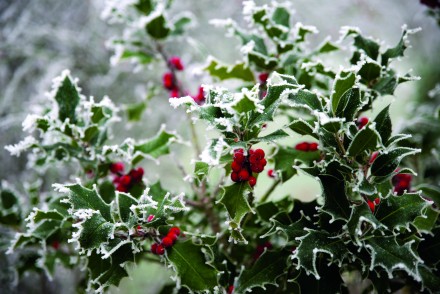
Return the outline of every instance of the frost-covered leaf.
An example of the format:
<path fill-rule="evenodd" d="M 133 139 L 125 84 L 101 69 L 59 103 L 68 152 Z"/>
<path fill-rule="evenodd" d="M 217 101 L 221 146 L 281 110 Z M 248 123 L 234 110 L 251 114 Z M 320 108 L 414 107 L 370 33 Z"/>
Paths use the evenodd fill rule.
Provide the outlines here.
<path fill-rule="evenodd" d="M 409 31 L 405 28 L 404 27 L 401 38 L 398 44 L 394 47 L 388 49 L 381 55 L 382 57 L 382 61 L 381 61 L 383 66 L 388 66 L 391 60 L 399 57 L 403 57 L 404 55 L 404 51 L 408 48 L 407 37 L 409 33 L 414 33 L 416 30 Z"/>
<path fill-rule="evenodd" d="M 300 118 L 291 122 L 287 127 L 291 129 L 293 131 L 301 135 L 308 135 L 318 138 L 318 135 L 315 133 L 311 123 L 312 122 L 306 121 Z"/>
<path fill-rule="evenodd" d="M 288 253 L 283 251 L 277 252 L 266 251 L 264 254 L 259 257 L 257 261 L 252 267 L 248 269 L 244 269 L 240 274 L 236 283 L 234 290 L 238 293 L 244 293 L 247 291 L 251 292 L 251 289 L 257 287 L 264 288 L 265 285 L 270 284 L 277 285 L 276 281 L 278 277 L 284 274 L 287 266 L 286 262 L 289 255 Z"/>
<path fill-rule="evenodd" d="M 391 119 L 389 115 L 389 109 L 389 105 L 383 109 L 376 117 L 374 121 L 376 124 L 375 128 L 380 135 L 382 142 L 387 142 L 390 138 L 392 131 L 392 124 Z"/>
<path fill-rule="evenodd" d="M 344 71 L 342 70 L 337 76 L 333 84 L 331 99 L 331 108 L 334 114 L 337 110 L 340 103 L 341 98 L 348 90 L 352 89 L 355 84 L 356 80 L 356 74 L 350 71 Z"/>
<path fill-rule="evenodd" d="M 209 63 L 204 69 L 209 72 L 211 76 L 219 78 L 220 80 L 233 79 L 239 79 L 245 81 L 254 82 L 255 80 L 254 76 L 250 68 L 244 63 L 237 63 L 233 65 L 229 65 L 223 64 L 216 60 L 211 58 Z"/>
<path fill-rule="evenodd" d="M 319 231 L 308 229 L 305 230 L 309 232 L 305 237 L 299 237 L 300 243 L 293 255 L 293 258 L 298 260 L 298 268 L 301 267 L 308 273 L 314 275 L 316 279 L 321 279 L 317 269 L 317 264 L 323 262 L 320 259 L 325 257 L 318 258 L 318 255 L 324 254 L 329 257 L 332 263 L 341 262 L 343 258 L 348 252 L 341 238 L 337 237 L 332 237 L 330 234 L 323 230 Z"/>
<path fill-rule="evenodd" d="M 160 13 L 151 18 L 145 27 L 147 33 L 152 37 L 156 39 L 162 39 L 167 37 L 171 31 L 167 22 L 167 21 L 162 13 Z"/>
<path fill-rule="evenodd" d="M 422 196 L 427 198 L 433 201 L 437 207 L 440 207 L 440 187 L 428 184 L 421 184 L 423 185 L 418 185 L 416 190 L 421 190 L 422 192 Z"/>
<path fill-rule="evenodd" d="M 316 93 L 310 92 L 312 91 L 299 89 L 298 90 L 292 91 L 287 92 L 287 102 L 288 100 L 290 106 L 295 107 L 300 107 L 308 109 L 311 111 L 322 111 L 323 109 L 321 102 Z"/>
<path fill-rule="evenodd" d="M 201 246 L 193 244 L 191 240 L 189 240 L 182 242 L 178 241 L 167 253 L 167 258 L 171 263 L 177 274 L 181 284 L 193 291 L 199 292 L 204 291 L 212 291 L 214 287 L 218 285 L 217 278 L 218 270 L 211 264 L 211 260 L 207 260 L 207 255 L 204 250 L 206 250 Z"/>
<path fill-rule="evenodd" d="M 376 150 L 378 142 L 380 139 L 379 133 L 369 124 L 361 129 L 355 136 L 349 146 L 347 150 L 347 154 L 354 157 L 360 154 L 365 151 Z"/>
<path fill-rule="evenodd" d="M 79 223 L 74 225 L 79 228 L 78 234 L 79 233 L 78 241 L 81 247 L 82 248 L 88 250 L 92 249 L 96 249 L 100 247 L 102 243 L 106 243 L 109 239 L 111 235 L 113 228 L 113 224 L 104 219 L 100 213 L 92 213 L 91 215 L 87 215 L 86 218 Z"/>
<path fill-rule="evenodd" d="M 312 229 L 314 226 L 311 221 L 302 215 L 301 214 L 301 218 L 295 222 L 288 225 L 283 224 L 275 219 L 271 219 L 272 224 L 273 226 L 269 232 L 265 234 L 265 237 L 277 232 L 283 232 L 286 236 L 288 242 L 296 242 L 297 238 L 304 236 L 308 232 L 304 229 L 307 228 Z"/>
<path fill-rule="evenodd" d="M 138 144 L 134 145 L 133 156 L 132 164 L 135 165 L 140 162 L 144 158 L 151 158 L 156 159 L 163 155 L 169 154 L 170 150 L 169 149 L 170 144 L 176 141 L 177 138 L 175 134 L 167 132 L 162 128 L 155 136 L 145 141 Z"/>
<path fill-rule="evenodd" d="M 383 231 L 387 227 L 378 221 L 378 220 L 371 211 L 367 204 L 365 202 L 360 205 L 355 205 L 352 210 L 350 218 L 347 224 L 347 228 L 350 233 L 351 238 L 358 243 L 360 243 L 359 239 L 363 233 L 367 230 L 364 224 L 367 223 L 373 230 L 382 229 Z"/>
<path fill-rule="evenodd" d="M 194 175 L 198 182 L 202 181 L 202 180 L 207 177 L 209 170 L 209 165 L 206 163 L 201 161 L 197 161 L 195 162 Z"/>
<path fill-rule="evenodd" d="M 435 293 L 436 289 L 440 289 L 440 276 L 439 278 L 438 273 L 434 272 L 434 269 L 431 269 L 426 266 L 422 265 L 420 266 L 419 267 L 419 272 L 421 280 L 423 287 L 425 287 L 430 290 L 431 293 Z"/>
<path fill-rule="evenodd" d="M 134 205 L 138 204 L 138 201 L 130 195 L 129 194 L 123 193 L 118 192 L 116 197 L 117 201 L 119 216 L 123 222 L 129 222 L 130 220 L 130 215 L 132 215 L 131 206 Z"/>
<path fill-rule="evenodd" d="M 360 109 L 362 105 L 361 97 L 361 93 L 359 88 L 351 88 L 344 93 L 340 98 L 337 104 L 336 109 L 334 112 L 335 116 L 343 118 L 346 118 L 347 121 L 352 121 L 355 115 Z"/>
<path fill-rule="evenodd" d="M 371 167 L 371 174 L 376 177 L 388 177 L 398 166 L 400 162 L 404 157 L 415 154 L 420 152 L 420 149 L 415 149 L 403 147 L 399 147 L 394 149 L 393 149 L 387 153 L 380 154 L 373 163 Z"/>
<path fill-rule="evenodd" d="M 394 236 L 370 236 L 364 242 L 366 247 L 371 255 L 371 259 L 370 270 L 380 267 L 384 269 L 391 278 L 394 270 L 402 270 L 406 272 L 416 280 L 420 280 L 418 266 L 423 262 L 412 247 L 413 240 L 402 245 L 397 242 Z"/>
<path fill-rule="evenodd" d="M 66 76 L 62 82 L 61 86 L 57 90 L 55 95 L 55 99 L 58 104 L 58 112 L 59 120 L 64 121 L 68 118 L 72 124 L 76 122 L 76 116 L 75 111 L 78 104 L 80 100 L 79 94 L 76 87 L 72 82 L 69 76 Z"/>
<path fill-rule="evenodd" d="M 358 75 L 360 75 L 363 81 L 367 84 L 374 81 L 381 76 L 381 65 L 374 61 L 370 60 L 367 60 L 361 67 L 358 72 Z"/>
<path fill-rule="evenodd" d="M 322 211 L 330 215 L 333 219 L 338 220 L 336 219 L 348 220 L 350 216 L 351 209 L 345 192 L 345 184 L 343 180 L 339 179 L 334 176 L 327 174 L 322 174 L 318 176 L 323 190 L 322 194 L 324 200 L 324 204 L 321 208 Z"/>
<path fill-rule="evenodd" d="M 397 230 L 401 228 L 409 228 L 411 223 L 418 217 L 426 214 L 427 207 L 431 204 L 426 201 L 417 193 L 404 193 L 403 195 L 397 196 L 391 195 L 381 200 L 380 206 L 377 208 L 376 217 L 379 221 L 387 226 L 390 230 Z"/>
<path fill-rule="evenodd" d="M 218 203 L 222 203 L 226 208 L 230 218 L 232 220 L 239 225 L 242 219 L 247 213 L 252 212 L 252 209 L 249 204 L 247 199 L 250 188 L 249 184 L 246 182 L 241 182 L 222 188 L 222 195 Z"/>

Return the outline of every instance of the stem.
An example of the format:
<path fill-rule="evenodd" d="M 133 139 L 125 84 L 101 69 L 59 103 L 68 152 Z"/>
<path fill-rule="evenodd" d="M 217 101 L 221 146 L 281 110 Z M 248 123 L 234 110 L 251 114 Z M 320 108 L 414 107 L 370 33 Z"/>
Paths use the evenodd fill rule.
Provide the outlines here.
<path fill-rule="evenodd" d="M 260 198 L 259 202 L 264 202 L 269 198 L 270 194 L 274 191 L 277 186 L 281 181 L 281 179 L 276 179 L 272 184 L 264 195 Z"/>

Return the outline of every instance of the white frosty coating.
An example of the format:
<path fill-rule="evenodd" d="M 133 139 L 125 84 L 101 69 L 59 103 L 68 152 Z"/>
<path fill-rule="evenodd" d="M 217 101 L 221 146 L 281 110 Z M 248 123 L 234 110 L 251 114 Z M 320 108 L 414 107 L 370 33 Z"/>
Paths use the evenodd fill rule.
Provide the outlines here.
<path fill-rule="evenodd" d="M 220 137 L 217 142 L 215 146 L 214 145 L 213 150 L 215 153 L 215 157 L 212 157 L 210 148 L 212 141 L 209 145 L 208 143 L 206 148 L 205 148 L 200 156 L 201 161 L 213 166 L 219 165 L 221 154 L 224 148 L 228 146 L 228 144 L 224 141 L 222 137 Z"/>
<path fill-rule="evenodd" d="M 195 109 L 197 109 L 197 103 L 195 103 L 194 98 L 193 98 L 190 96 L 183 96 L 185 97 L 175 98 L 170 98 L 169 101 L 170 105 L 174 108 L 176 109 L 178 107 L 184 105 L 189 105 L 190 107 L 191 108 L 187 111 L 190 112 L 191 112 Z"/>
<path fill-rule="evenodd" d="M 342 26 L 340 29 L 339 34 L 340 32 L 340 38 L 337 42 L 339 43 L 343 41 L 347 36 L 354 33 L 359 34 L 361 34 L 361 30 L 357 27 L 349 26 Z"/>
<path fill-rule="evenodd" d="M 31 114 L 28 114 L 24 121 L 22 123 L 22 128 L 24 132 L 31 132 L 35 130 L 37 120 L 43 118 L 39 115 Z"/>
<path fill-rule="evenodd" d="M 132 243 L 132 241 L 130 240 L 125 240 L 120 242 L 110 250 L 107 250 L 104 245 L 105 244 L 101 244 L 100 248 L 99 249 L 99 254 L 100 252 L 102 256 L 101 257 L 102 259 L 106 259 L 108 258 L 122 246 L 126 244 Z"/>
<path fill-rule="evenodd" d="M 313 34 L 318 34 L 319 32 L 319 30 L 314 26 L 304 25 L 300 22 L 296 23 L 294 28 L 297 33 L 298 34 L 301 29 L 305 30 Z"/>
<path fill-rule="evenodd" d="M 31 147 L 33 145 L 38 143 L 36 139 L 35 138 L 31 136 L 28 136 L 16 144 L 12 145 L 9 145 L 5 146 L 5 148 L 12 156 L 16 156 L 18 157 L 21 153 L 21 152 L 25 151 Z"/>
<path fill-rule="evenodd" d="M 72 232 L 72 238 L 68 239 L 68 243 L 76 243 L 76 245 L 75 250 L 79 250 L 79 254 L 83 254 L 87 251 L 83 248 L 82 249 L 79 241 L 83 228 L 82 224 L 93 216 L 93 214 L 100 214 L 100 212 L 92 209 L 78 209 L 80 210 L 72 211 L 74 217 L 82 221 L 72 224 L 72 227 L 79 229 L 75 232 Z M 88 254 L 92 253 L 88 249 L 87 254 Z"/>

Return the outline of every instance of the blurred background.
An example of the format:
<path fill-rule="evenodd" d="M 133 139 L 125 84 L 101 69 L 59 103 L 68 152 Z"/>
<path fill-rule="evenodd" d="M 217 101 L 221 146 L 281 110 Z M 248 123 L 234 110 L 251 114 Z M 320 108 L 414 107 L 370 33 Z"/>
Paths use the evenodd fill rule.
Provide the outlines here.
<path fill-rule="evenodd" d="M 163 65 L 135 70 L 135 66 L 129 63 L 122 63 L 112 67 L 109 61 L 112 54 L 105 46 L 108 39 L 121 33 L 121 26 L 110 26 L 100 18 L 106 2 L 101 0 L 79 1 L 35 0 L 0 0 L 0 163 L 0 179 L 12 184 L 32 180 L 32 172 L 27 170 L 26 156 L 11 157 L 3 146 L 16 143 L 24 137 L 21 124 L 27 114 L 39 110 L 41 103 L 45 103 L 45 92 L 50 90 L 52 79 L 60 74 L 63 69 L 70 69 L 73 76 L 78 77 L 83 95 L 94 96 L 97 101 L 107 94 L 116 104 L 122 105 L 144 100 L 148 83 L 160 84 L 162 74 L 165 70 Z M 418 115 L 410 107 L 415 100 L 426 99 L 426 94 L 440 79 L 440 29 L 435 19 L 427 15 L 427 7 L 416 0 L 392 1 L 372 0 L 330 1 L 308 0 L 287 1 L 296 12 L 294 21 L 318 27 L 319 34 L 311 37 L 311 44 L 319 43 L 328 35 L 334 40 L 339 39 L 340 26 L 358 26 L 364 34 L 381 40 L 387 45 L 393 46 L 400 40 L 402 24 L 412 28 L 421 27 L 422 31 L 410 37 L 412 47 L 406 53 L 406 58 L 394 64 L 402 75 L 412 69 L 412 74 L 420 76 L 422 80 L 400 85 L 394 97 L 386 97 L 378 103 L 382 105 L 395 101 L 391 108 L 393 122 L 398 128 L 404 120 Z M 199 73 L 209 55 L 215 56 L 220 60 L 231 63 L 241 59 L 238 40 L 225 37 L 224 31 L 209 24 L 209 20 L 216 18 L 231 18 L 244 25 L 241 15 L 242 1 L 236 0 L 179 0 L 172 4 L 172 14 L 190 10 L 195 19 L 195 25 L 189 32 L 189 38 L 181 39 L 168 46 L 171 53 L 180 56 L 188 69 L 186 80 L 189 88 L 195 92 L 199 84 L 212 82 Z M 128 135 L 140 140 L 153 136 L 164 122 L 169 130 L 175 130 L 187 139 L 189 130 L 183 113 L 171 112 L 167 94 L 164 90 L 151 100 L 140 124 L 122 123 L 116 126 L 113 141 L 118 144 Z M 133 280 L 123 279 L 120 293 L 156 293 L 163 284 L 171 282 L 168 271 L 162 267 L 142 264 L 133 269 Z M 153 182 L 160 177 L 166 187 L 172 190 L 189 189 L 176 179 L 182 176 L 174 166 L 174 158 L 168 157 L 159 167 L 152 163 L 144 163 L 149 181 Z M 283 196 L 294 191 L 294 196 L 305 200 L 314 198 L 319 192 L 319 187 L 313 179 L 296 177 L 283 186 L 278 195 Z M 63 293 L 75 293 L 74 289 L 69 287 L 75 279 L 61 270 L 55 284 L 47 287 L 54 289 L 63 289 Z M 187 147 L 174 150 L 188 168 L 192 153 Z M 46 281 L 30 276 L 28 281 L 9 291 L 26 292 L 31 281 Z M 57 182 L 69 181 L 69 170 L 65 170 L 53 176 Z M 11 285 L 13 277 L 5 274 L 1 277 L 2 285 Z M 259 191 L 264 192 L 269 183 L 267 179 L 263 179 Z M 0 266 L 11 261 L 1 255 Z M 334 56 L 333 66 L 341 62 L 340 56 Z M 198 125 L 198 130 L 202 138 L 205 127 Z M 270 1 L 255 1 L 260 5 Z M 5 291 L 6 287 L 0 287 L 0 292 Z"/>

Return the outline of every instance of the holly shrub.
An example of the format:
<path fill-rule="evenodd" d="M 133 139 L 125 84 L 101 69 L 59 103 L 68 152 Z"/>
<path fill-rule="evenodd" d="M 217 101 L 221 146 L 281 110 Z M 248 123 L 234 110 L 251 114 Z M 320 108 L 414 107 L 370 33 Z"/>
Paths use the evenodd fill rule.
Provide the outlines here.
<path fill-rule="evenodd" d="M 423 117 L 406 123 L 401 134 L 394 129 L 388 106 L 378 110 L 375 101 L 386 95 L 393 95 L 399 84 L 419 79 L 407 73 L 400 73 L 393 67 L 409 47 L 409 36 L 417 31 L 403 27 L 401 37 L 394 46 L 387 47 L 353 27 L 343 27 L 338 42 L 326 38 L 316 47 L 310 48 L 308 37 L 316 33 L 316 28 L 293 22 L 290 7 L 283 4 L 259 5 L 245 0 L 243 12 L 244 27 L 230 19 L 211 21 L 241 42 L 242 59 L 230 65 L 210 56 L 203 69 L 207 82 L 195 90 L 188 87 L 190 51 L 176 56 L 175 40 L 185 38 L 193 18 L 188 13 L 170 14 L 171 1 L 139 0 L 128 3 L 111 0 L 103 16 L 111 23 L 118 23 L 123 31 L 108 44 L 114 51 L 113 64 L 129 60 L 135 63 L 138 70 L 153 70 L 162 80 L 149 85 L 149 97 L 131 106 L 117 106 L 107 97 L 97 100 L 82 93 L 79 81 L 67 70 L 55 79 L 46 101 L 38 113 L 29 114 L 22 126 L 28 137 L 17 144 L 5 147 L 13 155 L 27 154 L 28 165 L 43 179 L 47 169 L 72 170 L 74 174 L 69 183 L 52 183 L 53 190 L 40 191 L 41 181 L 27 187 L 27 195 L 18 196 L 12 185 L 2 185 L 0 220 L 11 231 L 8 252 L 17 255 L 17 271 L 21 276 L 28 270 L 42 270 L 51 278 L 59 264 L 67 268 L 82 269 L 77 291 L 102 293 L 128 276 L 130 266 L 144 260 L 166 266 L 175 283 L 164 287 L 163 293 L 342 293 L 382 293 L 404 288 L 409 291 L 432 293 L 440 290 L 439 251 L 440 172 L 438 150 L 440 134 L 438 104 L 426 108 Z M 187 122 L 189 133 L 179 134 L 162 126 L 152 138 L 114 138 L 112 129 L 134 121 L 147 128 L 148 118 L 140 120 L 146 111 L 154 111 L 154 96 L 170 97 L 169 118 Z M 289 191 L 276 189 L 301 173 L 320 183 L 321 193 L 311 202 L 300 201 Z M 162 174 L 157 182 L 152 182 L 142 164 L 149 160 L 160 164 L 164 157 L 173 155 L 176 148 L 194 151 L 191 172 L 184 157 L 172 157 L 175 170 Z M 184 179 L 182 191 L 168 191 L 160 181 L 175 176 L 179 171 Z M 347 58 L 336 66 L 329 66 L 330 52 Z M 265 177 L 271 184 L 256 197 L 260 179 Z M 364 114 L 373 108 L 378 113 L 374 118 Z M 439 97 L 438 87 L 430 96 Z"/>

